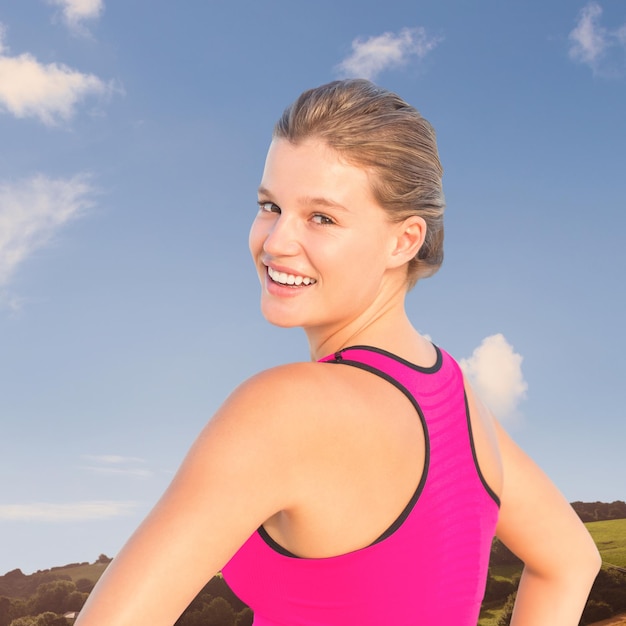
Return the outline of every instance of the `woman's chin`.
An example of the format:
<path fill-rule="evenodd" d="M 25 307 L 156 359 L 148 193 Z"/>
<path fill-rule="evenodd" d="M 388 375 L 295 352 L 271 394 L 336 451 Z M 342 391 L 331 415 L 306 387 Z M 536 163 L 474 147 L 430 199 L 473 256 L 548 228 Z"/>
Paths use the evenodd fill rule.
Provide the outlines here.
<path fill-rule="evenodd" d="M 264 306 L 262 302 L 261 307 L 261 313 L 267 322 L 277 327 L 286 328 L 292 328 L 302 326 L 302 320 L 298 316 L 282 311 L 277 311 L 275 307 L 271 306 Z"/>

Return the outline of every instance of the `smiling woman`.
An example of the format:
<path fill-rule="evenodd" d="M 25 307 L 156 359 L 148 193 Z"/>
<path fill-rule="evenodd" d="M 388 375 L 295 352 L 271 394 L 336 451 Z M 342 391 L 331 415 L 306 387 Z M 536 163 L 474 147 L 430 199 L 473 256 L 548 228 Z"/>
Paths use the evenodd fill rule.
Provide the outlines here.
<path fill-rule="evenodd" d="M 261 284 L 261 310 L 271 324 L 305 329 L 312 360 L 269 369 L 244 382 L 225 402 L 202 431 L 165 494 L 108 569 L 76 622 L 77 626 L 170 626 L 214 572 L 220 570 L 235 592 L 254 610 L 254 626 L 379 626 L 383 624 L 475 626 L 485 587 L 491 542 L 495 533 L 526 563 L 512 624 L 576 625 L 599 564 L 598 553 L 583 524 L 548 479 L 506 435 L 471 390 L 453 358 L 416 332 L 404 309 L 405 295 L 418 279 L 434 274 L 443 259 L 441 170 L 433 130 L 418 112 L 396 95 L 361 79 L 331 83 L 304 93 L 279 119 L 267 157 L 258 196 L 259 211 L 250 231 L 250 248 Z"/>
<path fill-rule="evenodd" d="M 384 273 L 396 270 L 400 283 L 406 282 L 406 259 L 400 254 L 396 268 L 389 267 L 388 250 L 384 242 L 409 224 L 396 224 L 382 211 L 371 193 L 367 171 L 348 163 L 320 139 L 308 139 L 298 144 L 276 137 L 269 149 L 259 195 L 260 210 L 250 232 L 250 247 L 262 285 L 261 310 L 268 321 L 279 326 L 300 326 L 318 329 L 314 332 L 321 337 L 330 337 L 348 331 L 346 326 L 361 326 L 360 314 L 369 315 Z M 413 216 L 414 245 L 418 247 L 425 229 L 423 219 Z M 320 357 L 325 355 L 326 347 L 322 338 L 317 353 Z M 368 268 L 368 281 L 363 274 L 363 266 Z"/>

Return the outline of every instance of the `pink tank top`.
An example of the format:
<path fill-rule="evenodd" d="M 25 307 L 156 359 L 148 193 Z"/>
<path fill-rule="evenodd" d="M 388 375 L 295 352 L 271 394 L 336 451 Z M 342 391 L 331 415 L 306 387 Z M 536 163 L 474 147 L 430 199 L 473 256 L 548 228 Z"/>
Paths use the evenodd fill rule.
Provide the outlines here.
<path fill-rule="evenodd" d="M 453 358 L 437 348 L 437 363 L 431 368 L 419 367 L 380 349 L 357 345 L 325 358 L 320 361 L 359 367 L 388 380 L 410 399 L 423 425 L 426 437 L 426 457 L 421 481 L 413 497 L 399 517 L 381 537 L 367 547 L 334 557 L 313 559 L 296 557 L 282 548 L 261 528 L 250 537 L 221 571 L 234 592 L 254 611 L 254 626 L 434 626 L 476 626 L 485 588 L 491 544 L 498 515 L 499 501 L 482 476 L 476 459 L 461 371 Z"/>

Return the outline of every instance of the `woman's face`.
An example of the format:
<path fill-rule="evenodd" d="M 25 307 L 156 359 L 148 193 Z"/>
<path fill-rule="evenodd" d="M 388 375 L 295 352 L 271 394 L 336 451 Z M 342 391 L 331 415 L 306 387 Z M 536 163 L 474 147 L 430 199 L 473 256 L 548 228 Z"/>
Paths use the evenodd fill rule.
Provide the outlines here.
<path fill-rule="evenodd" d="M 270 146 L 258 195 L 259 211 L 251 229 L 249 243 L 262 286 L 261 309 L 267 320 L 279 326 L 302 326 L 306 328 L 327 328 L 330 333 L 363 315 L 377 300 L 386 277 L 396 228 L 372 196 L 367 171 L 347 163 L 321 140 L 309 139 L 295 145 L 284 139 L 275 139 Z"/>

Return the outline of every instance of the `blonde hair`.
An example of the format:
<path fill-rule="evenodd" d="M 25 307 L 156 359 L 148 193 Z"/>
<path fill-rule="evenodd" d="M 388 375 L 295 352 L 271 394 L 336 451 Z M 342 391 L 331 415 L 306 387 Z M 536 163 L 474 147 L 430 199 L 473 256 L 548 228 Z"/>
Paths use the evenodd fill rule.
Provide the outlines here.
<path fill-rule="evenodd" d="M 274 137 L 286 139 L 294 143 L 313 137 L 321 139 L 351 164 L 368 169 L 372 174 L 372 191 L 376 200 L 394 221 L 401 221 L 412 215 L 422 216 L 427 225 L 426 238 L 416 257 L 409 262 L 407 273 L 409 289 L 421 278 L 434 274 L 443 262 L 443 215 L 445 203 L 441 182 L 443 171 L 439 160 L 434 129 L 418 111 L 395 94 L 362 79 L 350 79 L 329 83 L 302 93 L 296 101 L 286 109 L 274 128 Z"/>

